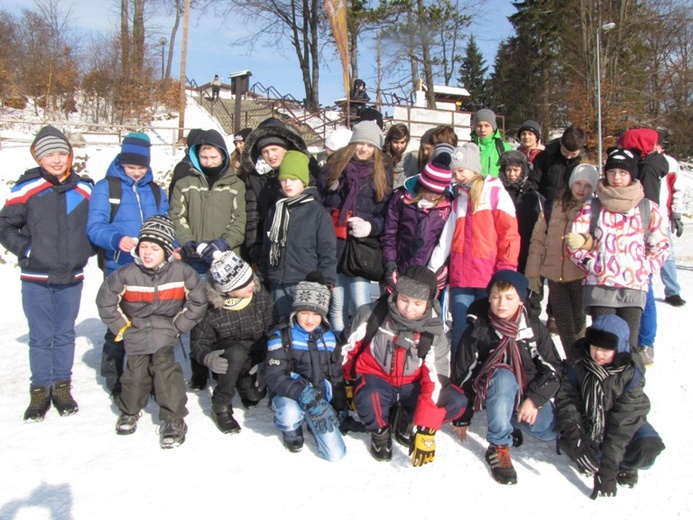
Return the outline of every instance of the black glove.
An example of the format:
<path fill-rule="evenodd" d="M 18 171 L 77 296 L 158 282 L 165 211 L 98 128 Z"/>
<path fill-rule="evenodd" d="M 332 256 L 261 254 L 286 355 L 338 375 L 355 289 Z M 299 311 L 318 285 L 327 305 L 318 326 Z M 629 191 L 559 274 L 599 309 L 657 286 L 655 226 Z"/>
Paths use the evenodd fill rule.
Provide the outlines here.
<path fill-rule="evenodd" d="M 433 462 L 435 455 L 435 450 L 436 446 L 435 441 L 435 436 L 436 430 L 431 428 L 417 427 L 415 435 L 410 446 L 409 453 L 412 459 L 413 466 L 421 466 L 430 462 Z"/>
<path fill-rule="evenodd" d="M 594 487 L 590 498 L 595 501 L 598 496 L 611 497 L 615 497 L 617 492 L 617 488 L 616 475 L 610 471 L 601 470 L 594 475 Z"/>
<path fill-rule="evenodd" d="M 578 466 L 579 471 L 584 474 L 589 476 L 594 474 L 598 471 L 600 463 L 597 457 L 599 450 L 599 446 L 593 441 L 589 437 L 579 424 L 575 424 L 573 427 L 561 432 L 560 445 L 565 450 L 568 455 Z"/>
<path fill-rule="evenodd" d="M 218 251 L 218 252 L 222 252 L 230 250 L 230 247 L 227 241 L 223 238 L 218 238 L 208 244 L 206 248 L 202 251 L 201 255 L 203 261 L 211 265 L 214 260 L 214 253 Z"/>
<path fill-rule="evenodd" d="M 229 364 L 227 359 L 222 357 L 225 351 L 223 350 L 215 350 L 205 355 L 204 360 L 204 364 L 213 372 L 217 374 L 226 374 L 228 369 Z"/>
<path fill-rule="evenodd" d="M 192 241 L 188 241 L 182 246 L 181 251 L 183 255 L 184 259 L 189 261 L 194 260 L 200 260 L 200 257 L 197 252 L 198 242 Z"/>
<path fill-rule="evenodd" d="M 384 277 L 385 289 L 390 293 L 394 292 L 399 276 L 398 270 L 397 268 L 397 264 L 393 262 L 388 262 L 385 266 L 385 272 Z"/>
<path fill-rule="evenodd" d="M 684 227 L 682 222 L 680 213 L 671 213 L 670 219 L 671 227 L 671 232 L 676 234 L 676 237 L 681 237 L 683 233 Z"/>
<path fill-rule="evenodd" d="M 348 410 L 343 410 L 338 413 L 339 427 L 340 431 L 342 435 L 346 435 L 350 431 L 358 433 L 363 433 L 367 431 L 364 424 L 356 420 L 350 416 Z"/>

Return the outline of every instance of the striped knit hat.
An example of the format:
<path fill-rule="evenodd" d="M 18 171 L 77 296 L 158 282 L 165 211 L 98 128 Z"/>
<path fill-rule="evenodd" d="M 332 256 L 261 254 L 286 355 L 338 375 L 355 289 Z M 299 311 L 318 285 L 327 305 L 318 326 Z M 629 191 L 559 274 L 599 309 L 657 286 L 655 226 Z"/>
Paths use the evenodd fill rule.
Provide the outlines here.
<path fill-rule="evenodd" d="M 444 151 L 437 153 L 434 150 L 434 158 L 425 166 L 418 179 L 419 184 L 434 193 L 443 194 L 450 187 L 452 176 L 452 172 L 450 168 L 451 160 L 451 155 L 448 151 Z"/>
<path fill-rule="evenodd" d="M 175 239 L 175 235 L 173 223 L 167 216 L 156 215 L 147 219 L 143 224 L 138 237 L 137 253 L 139 256 L 139 244 L 144 241 L 156 243 L 164 250 L 166 260 L 173 254 Z"/>
<path fill-rule="evenodd" d="M 40 160 L 53 153 L 65 153 L 69 155 L 71 151 L 69 144 L 63 139 L 55 135 L 49 135 L 45 135 L 34 142 L 33 149 L 36 157 Z"/>
<path fill-rule="evenodd" d="M 151 144 L 149 138 L 146 134 L 131 132 L 124 137 L 121 150 L 119 157 L 120 164 L 135 165 L 149 168 L 150 164 L 150 160 L 151 156 L 150 151 Z"/>

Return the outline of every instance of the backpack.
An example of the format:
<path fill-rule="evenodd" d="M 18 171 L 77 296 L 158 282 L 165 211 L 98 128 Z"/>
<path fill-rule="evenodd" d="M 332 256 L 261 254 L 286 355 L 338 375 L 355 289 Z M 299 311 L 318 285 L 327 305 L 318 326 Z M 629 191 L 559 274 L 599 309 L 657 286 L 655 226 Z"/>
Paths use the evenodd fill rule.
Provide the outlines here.
<path fill-rule="evenodd" d="M 108 194 L 108 198 L 110 205 L 110 209 L 109 224 L 113 222 L 119 210 L 122 198 L 122 186 L 121 182 L 118 178 L 111 176 L 107 176 L 108 185 L 109 189 Z M 97 264 L 100 269 L 105 272 L 106 270 L 106 250 L 102 248 L 98 248 L 97 255 Z M 155 201 L 157 210 L 159 209 L 161 198 L 161 190 L 157 184 L 151 181 L 148 186 L 151 188 Z"/>

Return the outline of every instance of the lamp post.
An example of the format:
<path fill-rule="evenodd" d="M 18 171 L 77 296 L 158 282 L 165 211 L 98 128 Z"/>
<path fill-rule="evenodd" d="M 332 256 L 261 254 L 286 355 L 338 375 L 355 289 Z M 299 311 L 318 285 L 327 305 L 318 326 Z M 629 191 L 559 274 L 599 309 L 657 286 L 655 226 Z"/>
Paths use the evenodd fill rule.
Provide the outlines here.
<path fill-rule="evenodd" d="M 166 43 L 167 45 L 167 40 L 165 37 L 161 37 L 159 41 L 159 43 L 161 46 L 161 78 L 163 81 L 164 77 L 164 65 L 165 47 Z"/>
<path fill-rule="evenodd" d="M 602 123 L 601 100 L 601 79 L 600 56 L 601 52 L 600 39 L 600 35 L 601 31 L 607 32 L 613 29 L 617 25 L 613 22 L 609 22 L 604 24 L 597 29 L 596 34 L 596 59 L 597 91 L 597 104 L 598 126 L 598 159 L 600 172 L 602 165 Z"/>

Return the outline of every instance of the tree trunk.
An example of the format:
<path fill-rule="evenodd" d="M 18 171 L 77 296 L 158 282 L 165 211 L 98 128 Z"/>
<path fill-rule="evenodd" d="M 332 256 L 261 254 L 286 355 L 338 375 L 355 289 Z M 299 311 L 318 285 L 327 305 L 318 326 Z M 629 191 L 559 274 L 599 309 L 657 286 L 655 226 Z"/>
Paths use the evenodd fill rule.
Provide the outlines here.
<path fill-rule="evenodd" d="M 132 44 L 133 58 L 133 67 L 136 77 L 141 77 L 143 71 L 144 59 L 144 43 L 145 39 L 144 16 L 144 8 L 145 0 L 134 0 L 133 30 L 132 31 L 133 40 Z"/>
<path fill-rule="evenodd" d="M 169 79 L 171 76 L 171 72 L 175 42 L 176 37 L 180 21 L 182 10 L 182 5 L 181 0 L 175 0 L 176 5 L 175 14 L 175 19 L 173 27 L 171 32 L 170 39 L 167 62 L 166 66 L 165 75 L 165 79 Z"/>
<path fill-rule="evenodd" d="M 126 78 L 129 74 L 130 39 L 129 24 L 129 0 L 121 0 L 121 52 L 122 73 Z"/>

